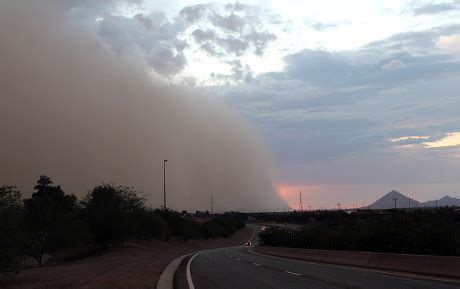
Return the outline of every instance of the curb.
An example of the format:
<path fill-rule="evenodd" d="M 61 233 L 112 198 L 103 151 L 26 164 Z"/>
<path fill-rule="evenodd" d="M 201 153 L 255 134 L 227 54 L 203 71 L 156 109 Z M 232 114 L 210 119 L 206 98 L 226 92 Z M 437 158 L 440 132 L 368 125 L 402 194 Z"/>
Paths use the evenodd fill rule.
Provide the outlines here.
<path fill-rule="evenodd" d="M 157 283 L 156 289 L 173 289 L 174 283 L 174 275 L 177 269 L 183 260 L 188 257 L 200 251 L 196 251 L 185 255 L 183 255 L 175 259 L 167 265 L 167 267 L 163 270 Z"/>

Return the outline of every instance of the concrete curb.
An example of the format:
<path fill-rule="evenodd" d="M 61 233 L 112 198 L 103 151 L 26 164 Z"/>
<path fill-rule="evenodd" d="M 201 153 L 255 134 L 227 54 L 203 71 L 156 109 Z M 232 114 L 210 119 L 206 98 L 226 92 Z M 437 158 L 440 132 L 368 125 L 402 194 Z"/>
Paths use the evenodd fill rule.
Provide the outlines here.
<path fill-rule="evenodd" d="M 168 264 L 166 268 L 163 271 L 157 283 L 156 289 L 173 289 L 174 283 L 174 275 L 177 269 L 183 260 L 188 257 L 200 251 L 196 251 L 194 252 L 180 256 Z"/>
<path fill-rule="evenodd" d="M 237 247 L 244 247 L 244 244 L 239 246 L 234 246 L 217 248 L 205 250 L 198 250 L 188 254 L 183 255 L 170 262 L 167 266 L 163 271 L 157 283 L 156 289 L 173 289 L 174 285 L 174 275 L 177 269 L 184 259 L 190 256 L 192 256 L 201 252 L 208 251 L 223 249 Z M 250 240 L 252 240 L 256 234 L 256 230 L 252 229 L 254 230 Z M 190 271 L 190 261 L 187 266 Z M 188 283 L 190 278 L 187 278 Z"/>

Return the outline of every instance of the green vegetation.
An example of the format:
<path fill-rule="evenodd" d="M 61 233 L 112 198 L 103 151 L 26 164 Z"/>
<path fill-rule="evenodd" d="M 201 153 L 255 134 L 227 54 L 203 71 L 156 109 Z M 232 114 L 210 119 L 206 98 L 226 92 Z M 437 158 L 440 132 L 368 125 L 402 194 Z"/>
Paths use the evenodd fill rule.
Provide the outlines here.
<path fill-rule="evenodd" d="M 347 214 L 343 212 L 325 212 L 314 214 L 306 214 L 308 219 L 299 231 L 272 227 L 267 229 L 259 234 L 263 245 L 274 246 L 319 249 L 401 253 L 410 254 L 447 255 L 460 256 L 460 213 L 453 208 L 441 208 L 436 210 L 394 210 L 374 212 L 368 211 L 352 214 Z"/>
<path fill-rule="evenodd" d="M 45 256 L 63 248 L 86 248 L 88 252 L 95 249 L 101 252 L 106 251 L 113 244 L 128 241 L 146 242 L 155 239 L 167 241 L 174 238 L 182 242 L 191 239 L 226 238 L 245 226 L 244 216 L 231 213 L 213 216 L 208 213 L 197 212 L 196 216 L 206 218 L 210 221 L 199 223 L 194 220 L 194 216 L 184 211 L 180 213 L 169 209 L 155 209 L 145 206 L 145 199 L 141 194 L 128 187 L 109 184 L 101 184 L 92 189 L 83 199 L 79 200 L 73 195 L 68 195 L 47 176 L 40 176 L 30 198 L 22 200 L 21 194 L 15 187 L 5 186 L 0 186 L 0 273 L 7 274 L 15 274 L 25 267 L 25 260 L 32 257 L 41 267 Z"/>

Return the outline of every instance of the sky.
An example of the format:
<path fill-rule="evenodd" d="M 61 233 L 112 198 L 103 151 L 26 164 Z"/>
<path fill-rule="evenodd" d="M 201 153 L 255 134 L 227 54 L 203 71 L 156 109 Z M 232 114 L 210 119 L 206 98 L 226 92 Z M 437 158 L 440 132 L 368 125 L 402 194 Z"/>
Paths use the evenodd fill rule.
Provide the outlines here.
<path fill-rule="evenodd" d="M 74 25 L 101 40 L 118 57 L 147 68 L 146 73 L 166 86 L 186 87 L 209 94 L 223 101 L 259 130 L 272 155 L 274 167 L 273 180 L 280 195 L 293 207 L 297 206 L 299 190 L 303 193 L 304 206 L 313 208 L 369 204 L 385 193 L 394 189 L 421 201 L 439 198 L 446 194 L 460 197 L 460 1 L 339 1 L 227 1 L 126 0 L 83 1 L 57 1 Z"/>

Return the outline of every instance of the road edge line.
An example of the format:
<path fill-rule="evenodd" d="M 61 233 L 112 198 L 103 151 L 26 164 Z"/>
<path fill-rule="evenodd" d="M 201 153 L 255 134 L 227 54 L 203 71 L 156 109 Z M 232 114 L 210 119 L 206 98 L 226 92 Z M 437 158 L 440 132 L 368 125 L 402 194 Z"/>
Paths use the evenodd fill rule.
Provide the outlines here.
<path fill-rule="evenodd" d="M 193 284 L 193 279 L 191 275 L 191 264 L 194 258 L 200 254 L 204 252 L 206 252 L 220 250 L 231 248 L 242 247 L 244 247 L 244 245 L 240 245 L 238 246 L 234 246 L 218 248 L 205 250 L 200 251 L 189 254 L 190 255 L 194 255 L 188 260 L 187 264 L 186 271 L 187 282 L 189 287 L 189 289 L 195 289 L 194 282 Z M 256 233 L 256 229 L 253 229 L 252 227 L 253 233 L 250 238 L 251 241 L 254 237 Z M 156 288 L 159 289 L 161 288 Z"/>
<path fill-rule="evenodd" d="M 156 289 L 173 289 L 174 285 L 174 275 L 177 269 L 184 259 L 191 255 L 195 254 L 197 251 L 191 253 L 180 256 L 175 259 L 168 264 L 163 271 L 160 276 L 156 286 Z"/>
<path fill-rule="evenodd" d="M 300 259 L 274 255 L 259 252 L 252 249 L 254 248 L 248 248 L 247 251 L 252 254 L 266 257 L 288 261 L 292 261 L 314 265 L 326 267 L 332 267 L 348 269 L 365 272 L 371 272 L 383 274 L 390 275 L 403 278 L 420 279 L 425 280 L 435 281 L 453 284 L 460 284 L 460 280 L 442 277 L 438 277 L 429 275 L 423 275 L 407 272 L 386 270 L 384 269 L 370 268 L 357 266 L 347 265 L 332 263 L 317 261 Z"/>

